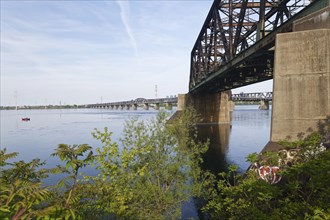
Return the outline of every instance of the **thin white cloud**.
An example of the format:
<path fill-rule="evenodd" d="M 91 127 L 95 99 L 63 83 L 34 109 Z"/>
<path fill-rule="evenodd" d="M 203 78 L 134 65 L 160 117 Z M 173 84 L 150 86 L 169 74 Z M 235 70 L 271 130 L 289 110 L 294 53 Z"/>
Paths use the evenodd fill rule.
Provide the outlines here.
<path fill-rule="evenodd" d="M 130 42 L 134 48 L 135 56 L 138 56 L 138 49 L 135 38 L 132 31 L 129 20 L 130 10 L 129 6 L 129 2 L 127 1 L 122 1 L 118 0 L 116 1 L 120 8 L 120 13 L 121 19 L 125 28 L 126 31 L 129 37 Z"/>

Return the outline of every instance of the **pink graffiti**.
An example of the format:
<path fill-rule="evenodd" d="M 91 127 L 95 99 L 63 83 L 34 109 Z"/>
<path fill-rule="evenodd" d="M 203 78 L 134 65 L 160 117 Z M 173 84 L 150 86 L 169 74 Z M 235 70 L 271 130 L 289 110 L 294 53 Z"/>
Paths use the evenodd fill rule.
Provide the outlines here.
<path fill-rule="evenodd" d="M 280 171 L 279 167 L 275 166 L 262 166 L 258 168 L 258 173 L 261 179 L 262 179 L 271 184 L 275 184 L 279 182 L 281 180 L 281 176 L 279 174 L 278 176 L 279 169 Z"/>

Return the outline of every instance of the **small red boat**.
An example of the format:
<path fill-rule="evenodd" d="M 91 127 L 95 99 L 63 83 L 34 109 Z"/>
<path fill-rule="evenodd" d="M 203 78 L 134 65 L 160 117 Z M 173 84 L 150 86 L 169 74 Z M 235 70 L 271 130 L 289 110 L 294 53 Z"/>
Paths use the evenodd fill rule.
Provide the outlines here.
<path fill-rule="evenodd" d="M 26 117 L 21 119 L 23 120 L 21 121 L 30 121 L 30 118 Z"/>

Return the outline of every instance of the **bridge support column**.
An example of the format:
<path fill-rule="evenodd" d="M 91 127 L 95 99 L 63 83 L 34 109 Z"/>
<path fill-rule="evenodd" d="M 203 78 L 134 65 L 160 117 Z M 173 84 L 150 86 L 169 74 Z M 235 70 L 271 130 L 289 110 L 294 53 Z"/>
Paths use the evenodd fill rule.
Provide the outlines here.
<path fill-rule="evenodd" d="M 269 110 L 269 101 L 263 100 L 261 100 L 260 103 L 259 109 L 262 110 Z"/>
<path fill-rule="evenodd" d="M 146 102 L 143 106 L 144 111 L 145 110 L 149 110 L 149 104 L 147 103 Z"/>
<path fill-rule="evenodd" d="M 201 115 L 202 119 L 202 123 L 230 123 L 230 113 L 231 107 L 230 98 L 231 94 L 230 90 L 229 91 L 211 94 L 190 94 L 190 93 L 178 96 L 178 110 L 183 110 L 188 107 L 192 107 Z"/>
<path fill-rule="evenodd" d="M 235 102 L 231 100 L 229 101 L 230 109 L 231 112 L 234 111 L 235 106 Z"/>
<path fill-rule="evenodd" d="M 137 104 L 133 104 L 132 106 L 133 110 L 137 110 L 138 105 Z"/>
<path fill-rule="evenodd" d="M 160 108 L 160 104 L 159 103 L 155 103 L 154 108 L 155 110 L 159 110 Z"/>
<path fill-rule="evenodd" d="M 126 105 L 126 110 L 130 110 L 130 105 Z"/>
<path fill-rule="evenodd" d="M 305 133 L 310 128 L 316 130 L 318 121 L 327 117 L 330 113 L 330 29 L 318 29 L 320 30 L 302 31 L 283 34 L 278 34 L 276 38 L 275 55 L 275 69 L 274 76 L 272 118 L 271 137 L 271 141 L 279 141 L 291 136 L 291 140 L 297 140 L 297 134 L 301 132 Z"/>
<path fill-rule="evenodd" d="M 172 104 L 170 103 L 166 103 L 165 105 L 165 109 L 168 110 L 172 110 Z"/>

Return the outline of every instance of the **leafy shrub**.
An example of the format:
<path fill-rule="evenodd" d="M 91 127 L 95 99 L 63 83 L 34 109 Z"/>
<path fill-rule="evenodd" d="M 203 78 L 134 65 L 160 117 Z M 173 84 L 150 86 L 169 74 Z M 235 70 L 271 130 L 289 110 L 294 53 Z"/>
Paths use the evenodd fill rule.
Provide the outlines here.
<path fill-rule="evenodd" d="M 267 152 L 261 155 L 252 154 L 247 157 L 248 161 L 261 165 L 278 165 L 283 168 L 280 174 L 283 178 L 279 184 L 271 185 L 261 180 L 254 170 L 249 170 L 244 176 L 237 174 L 236 169 L 231 169 L 229 173 L 220 173 L 221 180 L 217 182 L 217 187 L 211 195 L 207 204 L 203 209 L 213 219 L 329 219 L 330 205 L 330 186 L 329 182 L 330 170 L 330 151 L 324 146 L 329 136 L 330 119 L 328 119 L 319 124 L 320 132 L 313 132 L 304 139 L 299 140 L 295 142 L 282 141 L 281 143 L 287 149 L 283 152 L 295 152 L 294 156 L 290 164 L 283 164 L 284 158 L 276 152 Z"/>
<path fill-rule="evenodd" d="M 192 197 L 201 195 L 202 191 L 210 181 L 211 175 L 201 170 L 199 165 L 202 161 L 202 154 L 208 149 L 208 144 L 197 141 L 197 131 L 196 124 L 199 120 L 196 113 L 193 109 L 189 109 L 171 125 L 166 126 L 167 113 L 160 111 L 155 120 L 147 121 L 140 121 L 136 118 L 132 118 L 125 123 L 121 145 L 111 140 L 112 133 L 106 128 L 102 131 L 94 130 L 93 137 L 102 143 L 102 147 L 98 148 L 93 152 L 91 146 L 85 144 L 79 145 L 72 145 L 60 144 L 52 155 L 57 157 L 66 165 L 47 170 L 41 167 L 45 164 L 38 159 L 26 163 L 21 161 L 11 164 L 6 161 L 15 157 L 18 153 L 6 154 L 6 150 L 0 151 L 0 219 L 28 219 L 35 218 L 58 219 L 85 219 L 108 218 L 137 219 L 180 219 L 182 203 L 189 201 Z M 58 184 L 44 188 L 42 181 L 51 172 L 68 174 Z M 79 173 L 82 168 L 91 164 L 95 165 L 99 173 L 97 176 L 84 176 Z"/>

